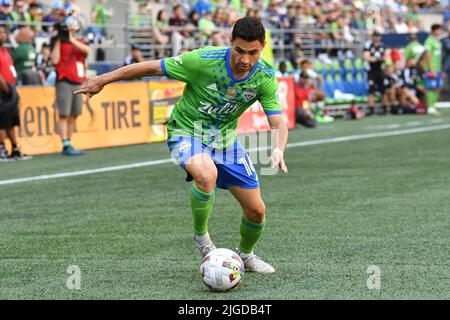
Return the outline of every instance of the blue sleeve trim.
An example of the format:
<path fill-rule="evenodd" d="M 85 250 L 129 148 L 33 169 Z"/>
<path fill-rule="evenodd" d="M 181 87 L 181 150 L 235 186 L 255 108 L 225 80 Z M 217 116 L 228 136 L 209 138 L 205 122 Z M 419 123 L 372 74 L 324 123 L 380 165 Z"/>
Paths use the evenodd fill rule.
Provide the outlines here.
<path fill-rule="evenodd" d="M 282 114 L 282 111 L 280 110 L 268 110 L 270 111 L 265 111 L 266 116 L 267 115 L 271 115 Z"/>
<path fill-rule="evenodd" d="M 169 78 L 170 78 L 170 77 L 167 72 L 165 65 L 165 59 L 161 59 L 160 65 L 164 75 Z"/>

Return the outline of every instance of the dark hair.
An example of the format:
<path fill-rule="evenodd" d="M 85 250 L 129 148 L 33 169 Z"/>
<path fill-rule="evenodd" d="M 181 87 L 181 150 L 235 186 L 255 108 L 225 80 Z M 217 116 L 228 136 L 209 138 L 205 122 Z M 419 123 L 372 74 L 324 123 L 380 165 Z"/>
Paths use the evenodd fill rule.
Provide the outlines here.
<path fill-rule="evenodd" d="M 307 59 L 305 59 L 301 61 L 300 65 L 302 66 L 306 64 L 310 64 L 311 62 Z"/>
<path fill-rule="evenodd" d="M 249 42 L 259 40 L 263 45 L 265 41 L 265 30 L 261 22 L 257 19 L 253 17 L 245 17 L 238 20 L 235 24 L 232 31 L 232 41 L 238 38 L 242 39 Z"/>
<path fill-rule="evenodd" d="M 433 24 L 431 27 L 431 32 L 433 32 L 437 30 L 442 28 L 441 24 Z"/>
<path fill-rule="evenodd" d="M 308 79 L 309 77 L 308 73 L 306 71 L 302 71 L 300 74 L 300 78 Z"/>
<path fill-rule="evenodd" d="M 157 14 L 157 21 L 160 21 L 161 17 L 164 12 L 167 12 L 165 11 L 167 10 L 164 9 L 160 10 Z"/>

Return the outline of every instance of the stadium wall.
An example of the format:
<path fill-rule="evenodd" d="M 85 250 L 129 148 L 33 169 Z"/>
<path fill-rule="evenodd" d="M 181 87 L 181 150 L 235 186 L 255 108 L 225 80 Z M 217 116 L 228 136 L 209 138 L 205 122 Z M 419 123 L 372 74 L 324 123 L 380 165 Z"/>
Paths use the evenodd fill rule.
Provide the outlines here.
<path fill-rule="evenodd" d="M 105 87 L 101 94 L 88 100 L 84 98 L 83 112 L 77 121 L 77 126 L 72 139 L 75 146 L 81 149 L 91 149 L 166 141 L 166 122 L 175 104 L 179 99 L 184 88 L 184 83 L 173 81 L 138 81 L 132 82 L 115 83 Z M 57 153 L 62 150 L 61 140 L 57 132 L 57 109 L 55 105 L 55 87 L 38 86 L 18 87 L 21 99 L 19 104 L 21 121 L 21 125 L 18 129 L 19 144 L 25 154 L 34 155 Z M 269 126 L 264 113 L 259 103 L 255 103 L 241 117 L 238 128 L 238 134 L 250 133 L 268 130 Z M 284 115 L 290 129 L 295 128 L 295 99 L 293 87 L 294 83 L 293 78 L 280 78 L 278 92 Z"/>

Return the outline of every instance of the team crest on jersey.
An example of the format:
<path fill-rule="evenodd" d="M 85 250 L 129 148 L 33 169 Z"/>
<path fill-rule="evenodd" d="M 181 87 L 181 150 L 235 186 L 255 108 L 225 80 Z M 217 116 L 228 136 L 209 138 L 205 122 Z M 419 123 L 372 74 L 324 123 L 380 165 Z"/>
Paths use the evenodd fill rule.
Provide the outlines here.
<path fill-rule="evenodd" d="M 225 97 L 228 99 L 233 99 L 235 98 L 237 94 L 237 90 L 234 88 L 230 87 L 229 89 L 228 87 Z"/>
<path fill-rule="evenodd" d="M 257 94 L 256 91 L 257 90 L 253 88 L 249 88 L 245 90 L 244 89 L 243 95 L 246 101 L 248 101 L 255 98 Z"/>
<path fill-rule="evenodd" d="M 175 65 L 179 64 L 179 65 L 183 64 L 183 62 L 181 56 L 177 56 L 173 58 L 174 60 Z"/>
<path fill-rule="evenodd" d="M 191 147 L 191 143 L 188 141 L 182 141 L 179 147 L 180 152 L 183 153 L 187 152 Z"/>

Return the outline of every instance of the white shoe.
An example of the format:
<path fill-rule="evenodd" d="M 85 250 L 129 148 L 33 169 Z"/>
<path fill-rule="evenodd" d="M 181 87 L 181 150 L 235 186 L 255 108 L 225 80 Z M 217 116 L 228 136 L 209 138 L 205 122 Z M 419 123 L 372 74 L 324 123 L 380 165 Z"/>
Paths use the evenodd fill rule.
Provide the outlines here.
<path fill-rule="evenodd" d="M 428 114 L 434 115 L 438 115 L 440 114 L 438 110 L 434 107 L 429 107 L 427 111 Z"/>
<path fill-rule="evenodd" d="M 194 239 L 196 246 L 199 250 L 202 255 L 202 257 L 204 257 L 211 251 L 216 249 L 216 247 L 209 237 L 209 233 L 206 233 L 206 234 L 202 236 L 194 235 Z"/>
<path fill-rule="evenodd" d="M 265 262 L 260 258 L 254 254 L 253 253 L 247 254 L 243 253 L 238 250 L 237 252 L 239 256 L 240 256 L 244 263 L 245 269 L 245 271 L 250 272 L 254 272 L 258 273 L 267 274 L 274 273 L 275 269 L 269 264 Z"/>

